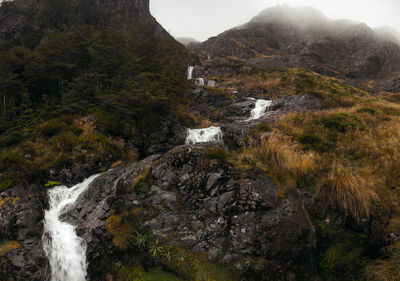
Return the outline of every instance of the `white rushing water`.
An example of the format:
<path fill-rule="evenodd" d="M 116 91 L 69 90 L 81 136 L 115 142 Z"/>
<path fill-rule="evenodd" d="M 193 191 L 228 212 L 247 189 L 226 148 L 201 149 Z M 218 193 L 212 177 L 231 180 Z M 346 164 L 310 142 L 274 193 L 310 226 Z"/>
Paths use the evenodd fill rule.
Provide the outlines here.
<path fill-rule="evenodd" d="M 256 101 L 255 106 L 255 107 L 251 112 L 250 118 L 246 121 L 251 120 L 258 119 L 265 115 L 268 110 L 268 109 L 272 104 L 272 102 L 273 101 L 260 99 Z"/>
<path fill-rule="evenodd" d="M 206 143 L 209 142 L 222 142 L 222 132 L 220 128 L 221 127 L 217 127 L 213 126 L 212 127 L 200 129 L 188 129 L 188 134 L 186 140 L 186 144 Z"/>
<path fill-rule="evenodd" d="M 54 187 L 48 191 L 48 195 L 50 208 L 45 212 L 43 242 L 44 249 L 49 261 L 51 269 L 51 281 L 85 281 L 87 272 L 86 249 L 86 242 L 76 235 L 75 226 L 68 223 L 60 221 L 60 217 L 68 206 L 75 203 L 79 196 L 87 189 L 90 184 L 98 175 L 95 175 L 76 185 L 70 188 L 63 186 Z"/>
<path fill-rule="evenodd" d="M 188 66 L 187 75 L 187 79 L 190 80 L 192 79 L 192 76 L 194 68 L 193 66 Z"/>
<path fill-rule="evenodd" d="M 195 85 L 198 86 L 205 86 L 205 83 L 204 78 L 197 78 L 195 81 Z"/>
<path fill-rule="evenodd" d="M 207 82 L 207 86 L 211 87 L 215 87 L 216 85 L 216 81 L 212 80 L 208 80 Z"/>

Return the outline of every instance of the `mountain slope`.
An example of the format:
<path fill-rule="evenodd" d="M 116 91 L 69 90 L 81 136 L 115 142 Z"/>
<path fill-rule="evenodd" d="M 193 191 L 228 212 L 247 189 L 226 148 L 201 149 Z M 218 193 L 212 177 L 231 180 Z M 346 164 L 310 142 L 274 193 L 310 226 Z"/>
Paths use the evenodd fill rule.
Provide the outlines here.
<path fill-rule="evenodd" d="M 234 57 L 242 59 L 248 63 L 256 66 L 266 68 L 276 66 L 286 66 L 307 68 L 322 74 L 343 78 L 365 79 L 385 77 L 390 77 L 400 70 L 400 47 L 398 43 L 376 33 L 364 24 L 358 24 L 343 20 L 333 21 L 326 18 L 320 13 L 310 8 L 293 8 L 286 6 L 279 6 L 265 10 L 247 24 L 227 31 L 200 44 L 191 44 L 191 49 L 200 55 L 203 59 L 219 57 Z"/>

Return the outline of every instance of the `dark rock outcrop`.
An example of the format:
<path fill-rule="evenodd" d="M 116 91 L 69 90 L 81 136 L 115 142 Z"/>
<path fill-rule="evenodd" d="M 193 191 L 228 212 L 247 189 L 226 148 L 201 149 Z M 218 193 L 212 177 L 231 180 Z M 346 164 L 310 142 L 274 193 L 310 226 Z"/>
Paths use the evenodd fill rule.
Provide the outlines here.
<path fill-rule="evenodd" d="M 20 244 L 20 248 L 7 253 L 5 257 L 0 257 L 0 268 L 2 268 L 2 280 L 21 280 L 44 281 L 49 280 L 49 274 L 50 270 L 47 258 L 43 249 L 42 241 L 44 210 L 44 201 L 43 203 L 44 194 L 40 186 L 32 185 L 28 186 L 18 185 L 0 194 L 0 225 L 0 245 L 5 242 L 11 241 L 15 241 Z"/>
<path fill-rule="evenodd" d="M 296 272 L 298 280 L 309 280 L 313 274 L 315 231 L 303 207 L 301 192 L 290 190 L 285 198 L 279 198 L 276 194 L 276 187 L 269 179 L 257 177 L 249 173 L 235 174 L 231 165 L 205 159 L 202 154 L 209 147 L 205 145 L 198 145 L 194 147 L 186 146 L 178 147 L 161 156 L 153 156 L 135 164 L 110 171 L 98 177 L 63 218 L 80 227 L 79 233 L 88 243 L 88 255 L 91 278 L 102 278 L 102 269 L 107 261 L 104 257 L 112 252 L 110 237 L 105 228 L 105 221 L 111 209 L 120 210 L 141 210 L 140 219 L 134 222 L 136 229 L 150 229 L 155 238 L 161 239 L 199 253 L 207 253 L 210 260 L 236 263 L 238 268 L 243 268 L 243 258 L 251 256 L 260 256 L 269 261 L 281 264 L 284 269 L 294 262 L 299 265 Z M 136 178 L 144 171 L 148 171 L 148 176 L 151 180 L 151 185 L 137 190 L 131 190 Z"/>

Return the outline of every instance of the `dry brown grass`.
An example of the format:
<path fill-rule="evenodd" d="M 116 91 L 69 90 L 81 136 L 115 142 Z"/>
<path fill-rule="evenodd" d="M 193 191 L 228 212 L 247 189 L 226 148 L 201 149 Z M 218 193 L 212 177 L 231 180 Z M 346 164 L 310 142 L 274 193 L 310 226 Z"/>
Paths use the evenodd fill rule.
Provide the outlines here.
<path fill-rule="evenodd" d="M 22 248 L 22 246 L 19 242 L 15 241 L 5 241 L 1 243 L 0 244 L 0 257 L 2 257 L 6 255 L 10 252 L 14 250 L 16 250 Z"/>
<path fill-rule="evenodd" d="M 347 215 L 350 215 L 358 221 L 362 218 L 367 217 L 373 213 L 376 203 L 380 200 L 370 181 L 353 170 L 339 163 L 335 163 L 328 174 L 319 182 L 318 193 L 321 199 L 330 207 L 340 211 Z"/>
<path fill-rule="evenodd" d="M 297 143 L 290 143 L 288 139 L 284 137 L 280 134 L 275 132 L 267 140 L 262 140 L 260 144 L 256 146 L 252 146 L 244 149 L 242 153 L 242 159 L 249 158 L 254 159 L 268 166 L 269 170 L 278 180 L 282 181 L 283 184 L 290 185 L 293 180 L 307 178 L 313 175 L 316 170 L 316 155 L 312 152 L 303 152 Z"/>
<path fill-rule="evenodd" d="M 388 257 L 388 259 L 375 261 L 372 265 L 367 266 L 365 272 L 368 280 L 373 281 L 400 281 L 400 242 L 387 248 L 386 250 Z"/>

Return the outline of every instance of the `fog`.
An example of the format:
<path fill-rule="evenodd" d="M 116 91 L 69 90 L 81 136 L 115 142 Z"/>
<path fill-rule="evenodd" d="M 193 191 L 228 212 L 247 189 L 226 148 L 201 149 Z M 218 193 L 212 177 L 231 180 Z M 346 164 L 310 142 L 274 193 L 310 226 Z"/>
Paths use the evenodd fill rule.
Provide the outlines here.
<path fill-rule="evenodd" d="M 348 19 L 359 22 L 363 22 L 372 27 L 388 26 L 395 29 L 400 30 L 400 0 L 283 0 L 204 0 L 200 1 L 196 0 L 150 0 L 150 8 L 153 15 L 174 37 L 190 37 L 198 40 L 203 41 L 224 31 L 233 27 L 246 23 L 265 9 L 272 6 L 287 4 L 293 7 L 300 6 L 311 6 L 319 10 L 326 16 L 331 19 Z"/>

